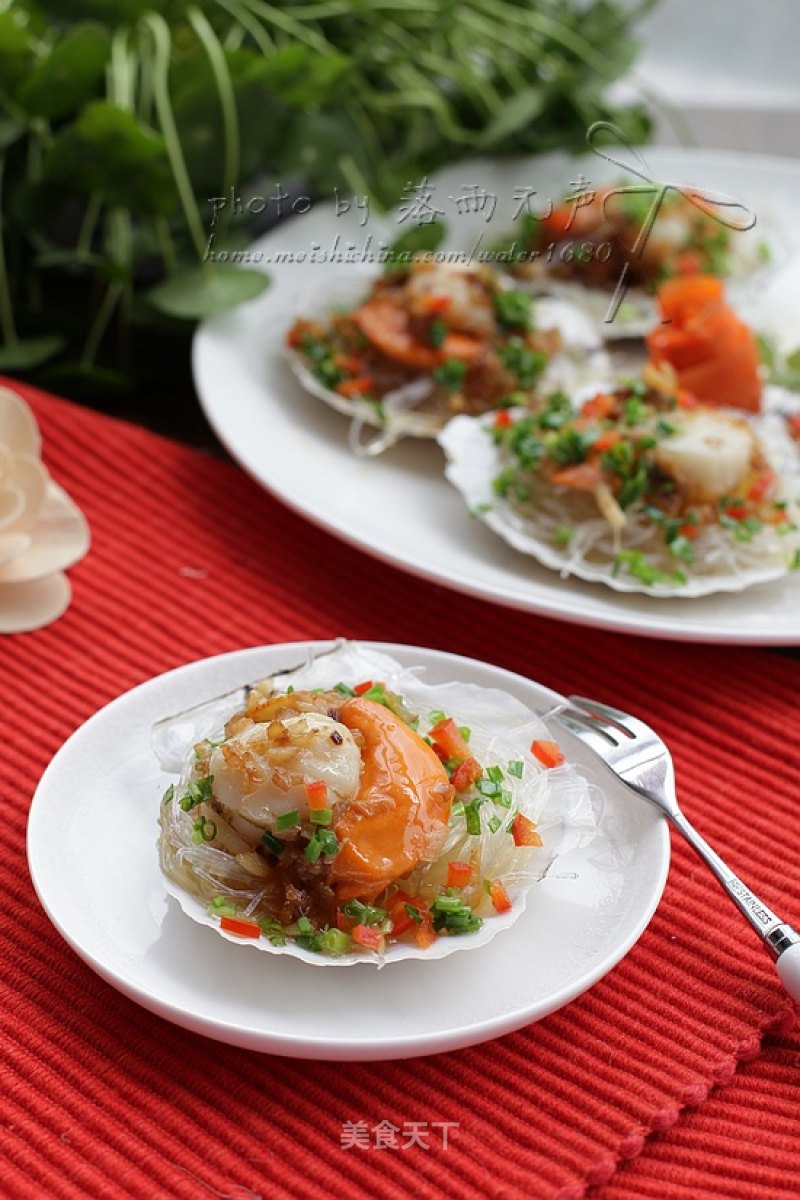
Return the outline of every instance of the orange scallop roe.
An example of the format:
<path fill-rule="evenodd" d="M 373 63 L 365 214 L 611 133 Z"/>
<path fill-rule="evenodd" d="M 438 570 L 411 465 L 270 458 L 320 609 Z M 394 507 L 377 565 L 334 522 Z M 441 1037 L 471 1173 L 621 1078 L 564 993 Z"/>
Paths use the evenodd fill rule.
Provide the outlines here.
<path fill-rule="evenodd" d="M 363 767 L 358 792 L 334 826 L 340 848 L 331 865 L 330 879 L 340 904 L 356 897 L 367 902 L 373 900 L 392 882 L 408 874 L 421 863 L 433 861 L 440 855 L 446 835 L 454 789 L 438 756 L 420 736 L 390 710 L 373 701 L 358 697 L 348 700 L 341 709 L 340 720 L 347 728 L 360 733 L 365 743 L 362 750 Z"/>

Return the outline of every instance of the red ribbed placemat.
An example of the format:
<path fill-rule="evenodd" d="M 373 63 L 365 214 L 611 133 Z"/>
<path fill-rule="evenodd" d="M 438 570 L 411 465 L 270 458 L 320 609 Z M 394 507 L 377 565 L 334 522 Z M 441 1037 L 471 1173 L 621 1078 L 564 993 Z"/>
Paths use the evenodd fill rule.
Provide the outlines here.
<path fill-rule="evenodd" d="M 4 914 L 0 992 L 0 1192 L 8 1197 L 281 1197 L 324 1198 L 486 1197 L 570 1200 L 606 1183 L 608 1198 L 628 1194 L 619 1164 L 645 1150 L 651 1170 L 643 1196 L 718 1195 L 719 1163 L 702 1145 L 712 1134 L 695 1113 L 679 1122 L 692 1144 L 674 1138 L 675 1156 L 666 1176 L 657 1172 L 665 1131 L 757 1054 L 763 1031 L 788 1027 L 792 1012 L 760 947 L 683 844 L 677 844 L 665 899 L 646 934 L 618 969 L 570 1007 L 519 1033 L 455 1054 L 383 1064 L 317 1064 L 259 1056 L 193 1036 L 143 1011 L 96 978 L 56 936 L 35 899 L 25 866 L 24 833 L 29 798 L 47 761 L 73 729 L 108 699 L 150 676 L 192 659 L 252 644 L 342 635 L 423 644 L 492 661 L 563 691 L 580 691 L 640 712 L 665 734 L 674 751 L 686 809 L 780 912 L 800 914 L 800 812 L 796 803 L 800 751 L 796 736 L 797 663 L 767 651 L 667 644 L 578 628 L 502 610 L 416 580 L 340 544 L 287 511 L 236 469 L 140 430 L 25 389 L 43 427 L 46 462 L 81 507 L 92 525 L 93 550 L 71 573 L 75 598 L 66 616 L 48 629 L 0 641 L 4 706 L 3 824 L 0 870 Z M 398 1127 L 398 1147 L 343 1148 L 346 1121 L 373 1128 L 385 1120 Z M 764 1200 L 775 1194 L 769 1173 L 753 1171 L 747 1186 L 725 1194 Z M 787 1122 L 795 1094 L 774 1101 Z M 439 1123 L 453 1123 L 446 1149 Z M 413 1144 L 413 1124 L 428 1147 Z M 741 1079 L 736 1093 L 752 1101 Z"/>

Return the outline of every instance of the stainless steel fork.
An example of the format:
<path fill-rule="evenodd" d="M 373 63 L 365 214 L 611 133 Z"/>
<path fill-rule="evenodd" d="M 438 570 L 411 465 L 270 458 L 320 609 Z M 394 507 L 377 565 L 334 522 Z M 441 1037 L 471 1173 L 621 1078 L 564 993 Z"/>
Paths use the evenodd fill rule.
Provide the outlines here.
<path fill-rule="evenodd" d="M 669 750 L 659 736 L 648 725 L 624 712 L 589 699 L 571 696 L 567 705 L 554 709 L 547 717 L 553 717 L 595 752 L 610 770 L 634 792 L 660 809 L 711 870 L 730 898 L 752 926 L 776 962 L 776 970 L 786 990 L 795 1001 L 800 1001 L 800 934 L 780 918 L 742 882 L 690 823 L 680 809 L 676 794 L 674 768 Z"/>

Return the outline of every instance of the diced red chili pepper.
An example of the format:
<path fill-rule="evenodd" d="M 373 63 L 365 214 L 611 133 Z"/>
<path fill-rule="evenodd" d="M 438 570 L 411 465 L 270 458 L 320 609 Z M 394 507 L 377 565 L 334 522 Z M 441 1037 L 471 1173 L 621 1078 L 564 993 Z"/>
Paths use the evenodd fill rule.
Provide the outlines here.
<path fill-rule="evenodd" d="M 374 386 L 374 380 L 370 377 L 363 376 L 340 381 L 336 386 L 337 393 L 346 397 L 365 394 L 371 392 Z"/>
<path fill-rule="evenodd" d="M 787 428 L 790 435 L 793 439 L 800 440 L 800 412 L 787 417 Z"/>
<path fill-rule="evenodd" d="M 355 376 L 361 376 L 364 370 L 364 361 L 356 355 L 342 353 L 333 354 L 333 362 L 336 367 L 349 373 Z"/>
<path fill-rule="evenodd" d="M 258 939 L 261 935 L 261 927 L 256 923 L 248 920 L 227 916 L 222 916 L 220 923 L 220 928 L 239 937 Z"/>
<path fill-rule="evenodd" d="M 416 905 L 407 894 L 399 891 L 394 898 L 388 913 L 393 924 L 392 933 L 393 938 L 402 935 L 416 923 L 406 910 L 405 905 L 410 904 Z"/>
<path fill-rule="evenodd" d="M 510 411 L 507 409 L 501 409 L 496 412 L 494 420 L 494 426 L 497 428 L 508 428 L 512 423 L 512 419 Z"/>
<path fill-rule="evenodd" d="M 425 308 L 430 315 L 439 314 L 447 310 L 451 303 L 451 297 L 446 295 L 433 295 L 428 297 L 425 303 Z"/>
<path fill-rule="evenodd" d="M 446 886 L 450 888 L 465 888 L 473 876 L 473 868 L 467 863 L 447 863 L 447 882 Z"/>
<path fill-rule="evenodd" d="M 325 781 L 319 780 L 305 784 L 309 807 L 311 810 L 324 810 L 328 808 L 328 786 Z"/>
<path fill-rule="evenodd" d="M 489 891 L 489 895 L 493 906 L 498 913 L 508 912 L 511 909 L 512 903 L 507 891 L 503 884 L 499 880 L 495 880 L 490 884 Z"/>
<path fill-rule="evenodd" d="M 602 470 L 600 458 L 596 457 L 594 459 L 583 462 L 562 467 L 551 475 L 551 482 L 581 491 L 594 492 L 602 481 Z"/>
<path fill-rule="evenodd" d="M 697 525 L 690 523 L 685 523 L 679 527 L 679 534 L 689 540 L 696 538 L 699 534 L 699 529 Z"/>
<path fill-rule="evenodd" d="M 565 203 L 553 208 L 549 215 L 543 219 L 542 223 L 549 235 L 557 239 L 562 237 L 570 230 L 575 212 L 571 205 Z"/>
<path fill-rule="evenodd" d="M 481 765 L 474 757 L 470 756 L 457 766 L 449 778 L 457 792 L 467 791 L 483 774 Z"/>
<path fill-rule="evenodd" d="M 597 419 L 605 419 L 613 415 L 617 407 L 617 399 L 613 395 L 605 393 L 598 393 L 583 404 L 580 411 L 582 417 Z"/>
<path fill-rule="evenodd" d="M 674 263 L 676 272 L 682 275 L 699 274 L 702 265 L 700 255 L 697 251 L 684 251 L 675 256 Z"/>
<path fill-rule="evenodd" d="M 467 886 L 470 882 L 472 874 L 472 869 L 469 863 L 461 861 L 452 861 L 448 863 L 446 887 L 462 888 Z"/>
<path fill-rule="evenodd" d="M 698 408 L 699 402 L 692 392 L 684 388 L 679 388 L 676 397 L 678 407 L 683 410 L 691 410 Z"/>
<path fill-rule="evenodd" d="M 355 695 L 360 696 L 371 689 L 373 686 L 373 680 L 366 680 L 356 685 L 353 689 Z"/>
<path fill-rule="evenodd" d="M 775 486 L 776 480 L 775 474 L 772 470 L 768 469 L 759 474 L 749 488 L 747 494 L 747 498 L 752 501 L 757 503 L 766 499 L 772 492 Z"/>
<path fill-rule="evenodd" d="M 735 503 L 728 505 L 725 509 L 725 515 L 735 520 L 742 520 L 746 518 L 748 514 L 748 510 L 745 504 L 741 503 Z"/>
<path fill-rule="evenodd" d="M 532 753 L 542 765 L 548 768 L 553 768 L 562 764 L 566 760 L 558 745 L 555 741 L 539 740 L 534 740 L 530 748 Z"/>
<path fill-rule="evenodd" d="M 355 923 L 354 918 L 350 917 L 341 910 L 341 908 L 337 908 L 336 913 L 336 926 L 340 931 L 349 932 L 353 930 Z"/>
<path fill-rule="evenodd" d="M 597 438 L 592 447 L 594 451 L 602 452 L 609 449 L 620 441 L 622 436 L 617 430 L 610 430 L 603 433 Z"/>
<path fill-rule="evenodd" d="M 468 744 L 461 733 L 453 718 L 445 718 L 430 730 L 429 735 L 436 750 L 442 752 L 446 759 L 457 759 L 462 762 L 470 757 L 470 750 Z"/>
<path fill-rule="evenodd" d="M 358 944 L 366 948 L 382 952 L 385 947 L 385 937 L 381 930 L 375 927 L 368 926 L 361 924 L 357 924 L 352 931 L 353 940 Z"/>
<path fill-rule="evenodd" d="M 422 923 L 416 925 L 416 940 L 419 947 L 425 950 L 437 940 L 437 934 L 433 928 L 432 919 L 429 913 L 423 913 L 423 919 Z"/>
<path fill-rule="evenodd" d="M 512 823 L 512 836 L 516 846 L 529 846 L 534 847 L 543 845 L 542 840 L 533 821 L 523 814 L 518 812 L 515 816 Z"/>

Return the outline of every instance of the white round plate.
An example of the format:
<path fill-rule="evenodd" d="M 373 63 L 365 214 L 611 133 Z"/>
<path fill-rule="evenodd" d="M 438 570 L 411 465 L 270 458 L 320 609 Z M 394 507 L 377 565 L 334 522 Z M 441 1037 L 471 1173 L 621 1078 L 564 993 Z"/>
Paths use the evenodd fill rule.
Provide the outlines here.
<path fill-rule="evenodd" d="M 361 227 L 362 211 L 337 214 L 332 206 L 322 205 L 281 225 L 254 245 L 246 262 L 271 273 L 273 286 L 256 300 L 201 326 L 194 345 L 194 376 L 202 407 L 223 444 L 252 476 L 291 507 L 325 529 L 381 559 L 458 590 L 516 608 L 580 624 L 677 640 L 751 644 L 800 644 L 800 575 L 734 595 L 686 600 L 615 594 L 601 585 L 566 580 L 512 550 L 468 514 L 444 476 L 443 454 L 435 445 L 408 439 L 375 460 L 355 458 L 348 445 L 349 421 L 303 390 L 287 363 L 280 338 L 298 296 L 325 287 L 340 272 L 352 274 L 355 264 L 406 229 L 408 225 L 373 219 Z M 744 203 L 785 239 L 785 248 L 775 256 L 775 269 L 747 297 L 762 322 L 784 333 L 791 347 L 800 343 L 800 260 L 797 256 L 795 209 L 800 187 L 800 164 L 773 158 L 704 150 L 645 149 L 645 159 L 658 181 L 679 181 L 730 195 Z M 448 247 L 486 249 L 509 227 L 515 206 L 514 193 L 526 186 L 537 188 L 534 207 L 562 194 L 581 173 L 592 182 L 620 178 L 621 170 L 592 154 L 573 160 L 562 155 L 502 162 L 474 160 L 432 176 L 433 200 L 449 221 Z M 499 199 L 490 224 L 482 213 L 459 214 L 452 199 L 476 184 Z M 365 283 L 381 266 L 364 261 Z"/>
<path fill-rule="evenodd" d="M 444 1052 L 493 1038 L 537 1020 L 567 1003 L 605 975 L 630 949 L 647 925 L 663 892 L 669 861 L 669 835 L 657 811 L 631 797 L 581 745 L 560 729 L 555 732 L 567 753 L 602 790 L 595 842 L 560 859 L 555 874 L 538 885 L 518 923 L 483 948 L 431 962 L 405 961 L 385 970 L 327 971 L 323 990 L 316 969 L 295 959 L 255 953 L 188 919 L 165 890 L 156 849 L 158 808 L 168 779 L 159 769 L 149 741 L 154 721 L 303 660 L 310 646 L 321 649 L 332 643 L 296 643 L 245 650 L 193 663 L 142 684 L 106 706 L 70 737 L 46 770 L 34 797 L 28 825 L 28 859 L 34 886 L 51 921 L 82 959 L 110 984 L 152 1012 L 195 1032 L 248 1049 L 304 1058 L 343 1060 L 383 1059 Z M 424 666 L 428 680 L 441 683 L 456 679 L 506 690 L 533 709 L 548 709 L 556 694 L 511 672 L 442 652 L 384 644 L 376 646 L 406 665 Z"/>

